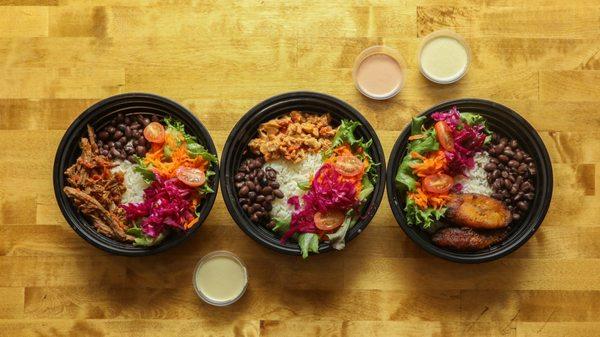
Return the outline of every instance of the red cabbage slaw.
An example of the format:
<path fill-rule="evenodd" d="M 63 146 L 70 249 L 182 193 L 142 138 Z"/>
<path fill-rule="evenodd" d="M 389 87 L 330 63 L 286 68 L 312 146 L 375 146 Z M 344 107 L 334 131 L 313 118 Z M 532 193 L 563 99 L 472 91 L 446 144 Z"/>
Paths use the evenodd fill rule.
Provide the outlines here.
<path fill-rule="evenodd" d="M 291 197 L 288 201 L 290 205 L 294 206 L 295 210 L 292 214 L 289 231 L 288 229 L 281 238 L 281 243 L 285 243 L 290 237 L 296 233 L 316 233 L 319 231 L 316 227 L 314 217 L 317 212 L 323 213 L 332 210 L 339 210 L 345 212 L 355 208 L 359 205 L 358 194 L 355 184 L 348 181 L 344 181 L 341 176 L 330 163 L 326 163 L 316 172 L 309 191 L 302 196 L 303 208 L 300 204 L 300 200 L 298 196 Z"/>
<path fill-rule="evenodd" d="M 474 167 L 475 163 L 473 158 L 475 154 L 482 151 L 485 142 L 488 135 L 484 124 L 475 124 L 471 125 L 463 120 L 456 106 L 454 106 L 447 112 L 435 112 L 430 116 L 436 121 L 445 121 L 451 129 L 454 142 L 454 151 L 444 151 L 449 162 L 448 167 L 449 174 L 455 175 L 463 175 L 465 171 Z"/>
<path fill-rule="evenodd" d="M 183 230 L 185 224 L 194 219 L 195 214 L 191 212 L 193 199 L 199 196 L 197 188 L 191 187 L 185 184 L 176 178 L 166 179 L 155 173 L 155 179 L 148 188 L 144 189 L 144 201 L 139 203 L 132 203 L 120 205 L 126 212 L 127 219 L 131 221 L 135 221 L 141 218 L 140 226 L 143 233 L 151 237 L 156 238 L 169 227 L 177 228 Z"/>

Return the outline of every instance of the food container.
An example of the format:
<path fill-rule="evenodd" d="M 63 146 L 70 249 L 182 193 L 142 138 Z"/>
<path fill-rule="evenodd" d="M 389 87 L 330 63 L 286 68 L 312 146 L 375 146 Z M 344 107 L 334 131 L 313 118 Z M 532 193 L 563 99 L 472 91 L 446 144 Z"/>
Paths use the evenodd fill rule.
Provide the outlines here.
<path fill-rule="evenodd" d="M 458 81 L 465 76 L 469 68 L 471 60 L 471 52 L 467 42 L 463 37 L 452 31 L 447 29 L 442 29 L 431 33 L 424 37 L 420 45 L 417 56 L 420 71 L 422 75 L 432 82 L 440 84 L 450 84 Z M 450 45 L 438 46 L 442 49 L 437 49 L 435 53 L 430 55 L 436 58 L 431 60 L 436 62 L 425 62 L 423 51 L 434 40 L 439 38 L 445 39 L 445 42 L 457 42 Z M 452 74 L 447 74 L 444 76 L 438 74 L 442 66 L 451 67 L 444 69 L 447 71 L 452 68 L 456 68 Z M 428 67 L 436 67 L 438 71 L 437 73 Z M 462 50 L 456 48 L 460 46 Z"/>
<path fill-rule="evenodd" d="M 233 304 L 243 296 L 247 288 L 248 282 L 248 278 L 247 267 L 241 259 L 231 252 L 221 250 L 212 252 L 204 256 L 198 263 L 194 271 L 193 280 L 194 289 L 199 297 L 207 303 L 216 306 L 227 306 Z M 209 263 L 214 262 L 218 259 L 223 259 L 229 261 L 228 268 L 221 268 L 224 266 L 212 266 L 212 270 L 203 272 L 202 269 L 208 267 Z M 221 299 L 216 298 L 214 291 L 231 294 Z M 221 281 L 219 289 L 210 289 L 218 286 L 221 279 Z"/>
<path fill-rule="evenodd" d="M 259 243 L 281 253 L 296 255 L 300 255 L 301 251 L 297 243 L 288 241 L 283 245 L 272 231 L 252 223 L 239 204 L 233 178 L 242 160 L 243 153 L 251 139 L 257 136 L 257 129 L 260 124 L 278 116 L 297 110 L 314 113 L 330 113 L 334 120 L 350 119 L 359 121 L 362 125 L 356 132 L 366 139 L 374 139 L 370 154 L 375 162 L 381 163 L 377 168 L 378 180 L 365 206 L 362 214 L 355 226 L 348 231 L 346 238 L 346 243 L 359 235 L 367 226 L 373 217 L 381 201 L 384 189 L 385 173 L 385 157 L 377 135 L 365 118 L 356 110 L 346 103 L 334 97 L 325 94 L 310 92 L 291 92 L 272 97 L 260 103 L 248 111 L 238 122 L 231 131 L 225 144 L 221 161 L 221 176 L 222 194 L 228 210 L 235 222 L 246 234 Z M 332 248 L 329 244 L 321 242 L 319 246 L 319 253 L 330 251 Z"/>
<path fill-rule="evenodd" d="M 479 99 L 460 99 L 442 103 L 432 107 L 421 114 L 428 116 L 437 111 L 445 111 L 456 105 L 459 111 L 476 113 L 485 117 L 491 130 L 517 140 L 524 151 L 528 153 L 534 160 L 537 170 L 535 182 L 535 196 L 529 208 L 518 221 L 513 221 L 510 226 L 510 230 L 505 240 L 487 249 L 475 252 L 457 252 L 438 247 L 430 239 L 429 234 L 419 228 L 407 224 L 404 210 L 405 204 L 404 194 L 400 194 L 395 182 L 396 172 L 406 152 L 410 130 L 410 124 L 405 128 L 399 136 L 391 152 L 388 169 L 387 189 L 388 199 L 395 218 L 402 230 L 418 245 L 433 255 L 452 261 L 462 263 L 475 263 L 489 261 L 503 257 L 516 250 L 531 238 L 542 222 L 548 210 L 552 195 L 553 179 L 551 162 L 547 151 L 540 137 L 533 127 L 522 117 L 511 109 L 495 102 Z M 426 126 L 431 126 L 431 120 Z"/>
<path fill-rule="evenodd" d="M 65 185 L 64 171 L 73 164 L 80 154 L 79 141 L 82 136 L 87 134 L 86 126 L 90 124 L 96 129 L 105 126 L 111 118 L 118 113 L 150 113 L 163 116 L 172 116 L 180 120 L 191 134 L 212 153 L 216 155 L 216 149 L 208 132 L 199 120 L 188 110 L 177 103 L 166 98 L 151 94 L 141 93 L 129 93 L 109 97 L 91 106 L 72 122 L 62 139 L 57 150 L 54 163 L 53 178 L 55 195 L 60 209 L 69 224 L 77 234 L 94 246 L 108 252 L 121 255 L 136 256 L 150 255 L 164 251 L 177 245 L 191 237 L 199 228 L 204 219 L 208 216 L 216 198 L 219 180 L 219 168 L 213 163 L 216 174 L 209 182 L 210 186 L 215 192 L 208 195 L 199 206 L 200 221 L 184 233 L 173 233 L 161 243 L 153 247 L 136 247 L 129 243 L 118 242 L 99 234 L 78 210 L 63 192 Z"/>
<path fill-rule="evenodd" d="M 384 100 L 392 98 L 399 93 L 404 86 L 406 81 L 406 65 L 404 60 L 398 51 L 389 47 L 383 46 L 372 46 L 362 51 L 358 56 L 355 61 L 352 74 L 354 84 L 357 90 L 367 97 L 376 100 Z M 376 60 L 372 59 L 375 57 L 379 58 Z M 368 61 L 377 61 L 376 63 Z"/>

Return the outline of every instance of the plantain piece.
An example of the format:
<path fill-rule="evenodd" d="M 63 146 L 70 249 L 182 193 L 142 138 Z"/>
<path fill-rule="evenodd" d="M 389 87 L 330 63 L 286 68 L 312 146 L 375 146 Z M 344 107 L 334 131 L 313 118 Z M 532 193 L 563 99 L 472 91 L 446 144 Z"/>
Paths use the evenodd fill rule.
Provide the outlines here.
<path fill-rule="evenodd" d="M 487 196 L 478 194 L 451 194 L 450 199 L 447 205 L 447 212 L 444 214 L 449 221 L 461 227 L 465 226 L 476 229 L 494 229 L 506 227 L 512 219 L 510 211 L 502 202 Z"/>
<path fill-rule="evenodd" d="M 492 245 L 502 241 L 507 237 L 507 229 L 503 229 L 480 231 L 476 231 L 470 228 L 447 227 L 437 231 L 432 238 L 432 240 L 437 246 L 448 249 L 464 252 L 472 252 L 488 248 Z"/>

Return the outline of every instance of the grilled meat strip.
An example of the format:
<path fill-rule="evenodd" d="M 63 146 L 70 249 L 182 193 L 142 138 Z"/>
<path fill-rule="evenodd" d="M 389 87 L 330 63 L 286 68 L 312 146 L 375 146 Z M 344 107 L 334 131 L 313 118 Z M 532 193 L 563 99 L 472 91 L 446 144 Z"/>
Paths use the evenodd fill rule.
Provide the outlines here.
<path fill-rule="evenodd" d="M 437 231 L 432 238 L 432 240 L 436 245 L 440 247 L 457 251 L 468 252 L 476 251 L 488 248 L 492 245 L 502 241 L 507 237 L 507 230 L 505 229 L 486 231 L 476 231 L 470 228 L 447 227 Z"/>
<path fill-rule="evenodd" d="M 446 218 L 458 226 L 464 226 L 476 229 L 494 229 L 507 227 L 511 220 L 511 214 L 507 207 L 502 202 L 487 196 L 478 194 L 451 194 L 447 207 Z"/>
<path fill-rule="evenodd" d="M 125 226 L 117 216 L 107 210 L 94 198 L 78 189 L 70 187 L 65 187 L 64 192 L 70 197 L 81 212 L 91 218 L 99 231 L 104 234 L 122 241 L 133 241 L 134 237 L 126 234 L 124 230 Z M 109 235 L 107 229 L 110 228 L 111 232 Z"/>

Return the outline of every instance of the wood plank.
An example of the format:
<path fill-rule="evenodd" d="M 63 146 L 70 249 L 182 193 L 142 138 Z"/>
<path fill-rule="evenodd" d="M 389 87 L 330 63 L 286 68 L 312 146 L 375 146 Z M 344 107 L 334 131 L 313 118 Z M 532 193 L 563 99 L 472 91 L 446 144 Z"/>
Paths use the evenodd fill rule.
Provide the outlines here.
<path fill-rule="evenodd" d="M 0 2 L 0 17 L 6 18 L 10 18 L 10 20 L 0 20 L 0 37 L 37 37 L 48 36 L 48 23 L 49 17 L 48 12 L 48 8 L 44 7 L 30 6 L 3 6 Z M 15 22 L 19 22 L 18 26 Z"/>

